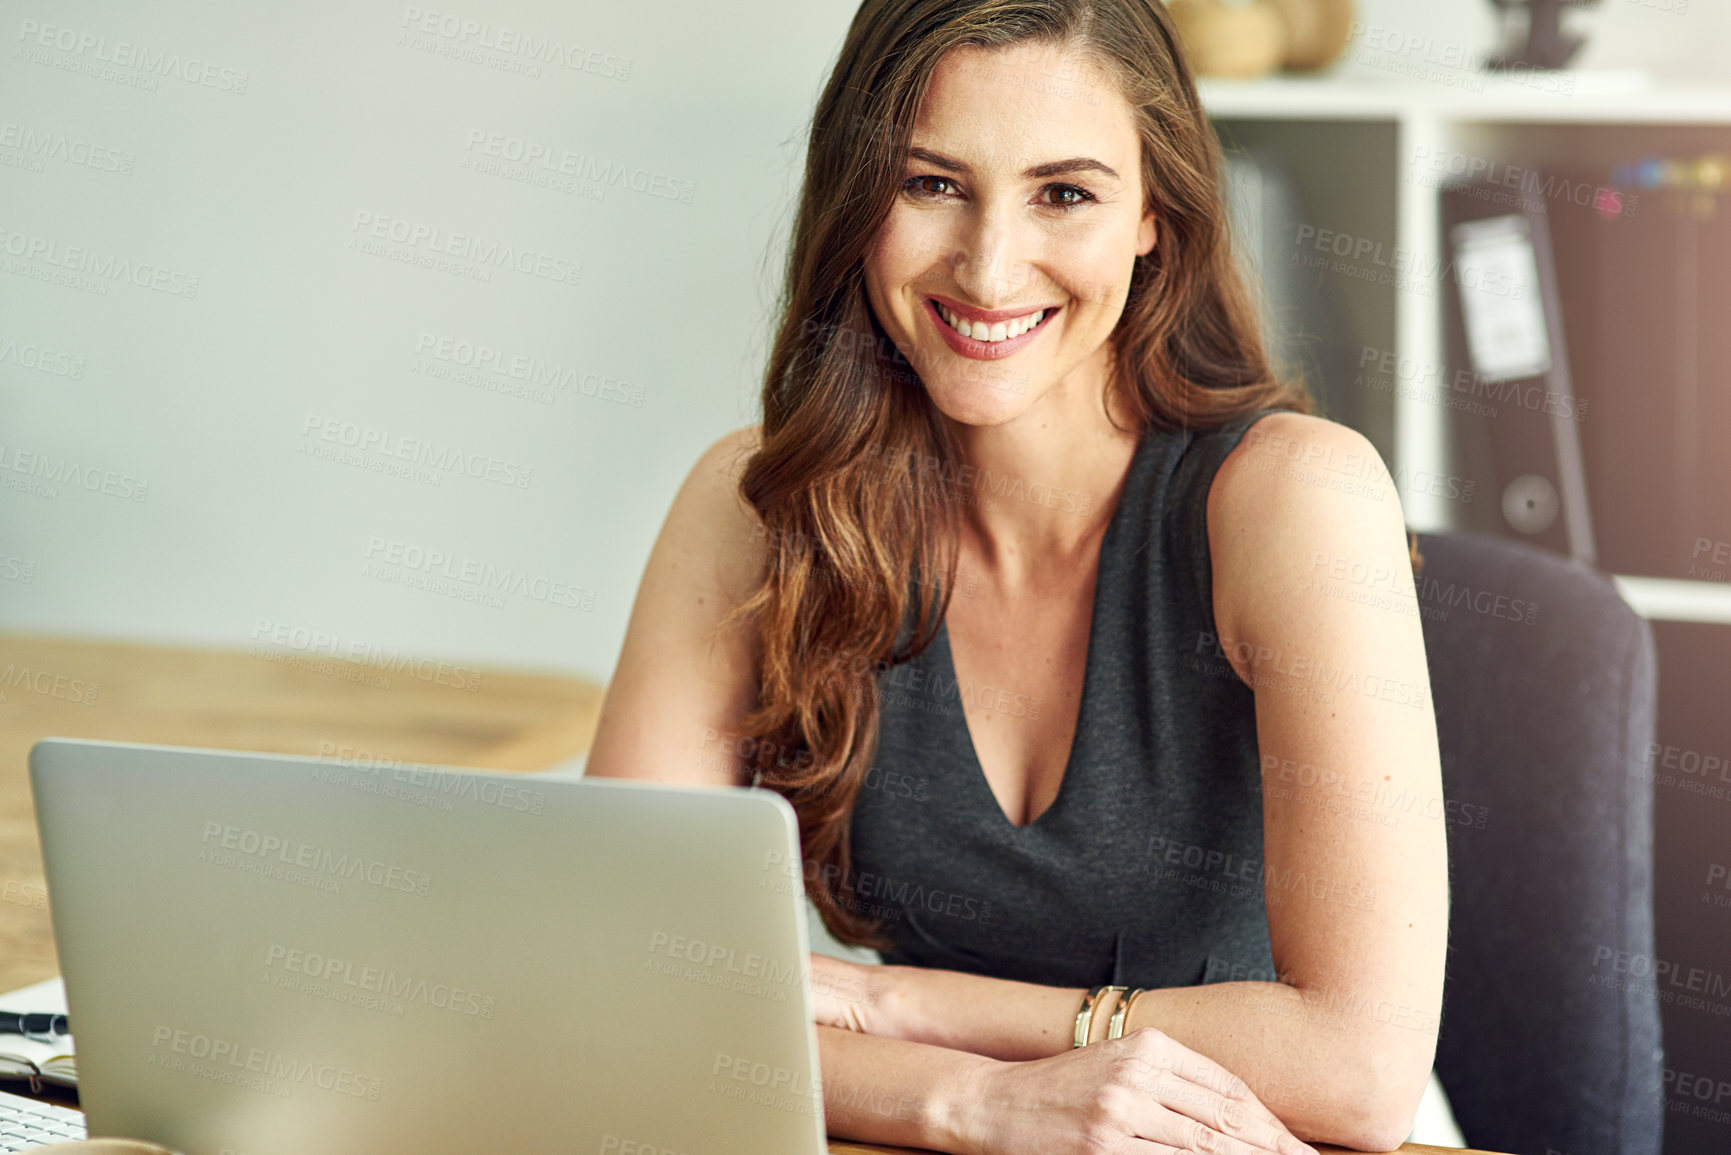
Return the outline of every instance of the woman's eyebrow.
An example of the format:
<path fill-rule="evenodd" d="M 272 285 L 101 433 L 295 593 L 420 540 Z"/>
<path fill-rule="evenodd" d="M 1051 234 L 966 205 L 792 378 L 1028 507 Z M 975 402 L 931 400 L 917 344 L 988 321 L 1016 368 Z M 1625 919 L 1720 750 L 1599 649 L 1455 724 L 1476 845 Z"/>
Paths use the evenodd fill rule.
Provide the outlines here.
<path fill-rule="evenodd" d="M 1048 162 L 1028 168 L 1021 175 L 1026 179 L 1039 179 L 1085 171 L 1099 172 L 1114 180 L 1122 179 L 1113 168 L 1094 158 L 1078 156 L 1057 161 Z M 926 148 L 915 146 L 910 149 L 909 157 L 951 172 L 970 173 L 972 168 L 964 162 Z"/>

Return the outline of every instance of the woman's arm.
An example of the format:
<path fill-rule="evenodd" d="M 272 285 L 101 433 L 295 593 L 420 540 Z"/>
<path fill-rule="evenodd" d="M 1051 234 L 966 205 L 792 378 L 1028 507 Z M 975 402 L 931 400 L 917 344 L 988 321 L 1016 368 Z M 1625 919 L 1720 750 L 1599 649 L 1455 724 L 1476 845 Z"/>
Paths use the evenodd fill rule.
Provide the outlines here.
<path fill-rule="evenodd" d="M 1138 998 L 1126 1028 L 1154 1026 L 1240 1076 L 1298 1135 L 1380 1151 L 1404 1141 L 1432 1066 L 1440 1012 L 1448 910 L 1444 812 L 1434 716 L 1399 499 L 1369 441 L 1333 422 L 1282 412 L 1255 424 L 1218 472 L 1207 506 L 1218 638 L 1186 639 L 1201 654 L 1223 656 L 1254 691 L 1263 774 L 1265 899 L 1278 982 L 1223 982 L 1152 991 Z M 866 967 L 847 977 L 861 994 L 848 1009 L 859 1028 L 1011 1060 L 1062 1052 L 1082 992 L 916 968 Z"/>
<path fill-rule="evenodd" d="M 608 684 L 584 772 L 589 776 L 645 779 L 684 784 L 741 785 L 745 761 L 736 754 L 739 723 L 755 702 L 758 655 L 755 634 L 739 626 L 719 633 L 720 621 L 760 581 L 768 557 L 755 513 L 738 493 L 738 480 L 745 461 L 758 445 L 759 430 L 752 426 L 726 435 L 705 451 L 682 484 L 653 547 L 638 590 L 617 667 Z"/>
<path fill-rule="evenodd" d="M 1103 1151 L 1133 1155 L 1168 1155 L 1174 1149 L 1230 1155 L 1317 1155 L 1288 1132 L 1243 1082 L 1216 1063 L 1152 1029 L 1036 1062 L 1006 1063 L 962 1051 L 820 1026 L 826 1124 L 832 1136 L 910 1146 L 962 1155 L 1098 1155 Z"/>

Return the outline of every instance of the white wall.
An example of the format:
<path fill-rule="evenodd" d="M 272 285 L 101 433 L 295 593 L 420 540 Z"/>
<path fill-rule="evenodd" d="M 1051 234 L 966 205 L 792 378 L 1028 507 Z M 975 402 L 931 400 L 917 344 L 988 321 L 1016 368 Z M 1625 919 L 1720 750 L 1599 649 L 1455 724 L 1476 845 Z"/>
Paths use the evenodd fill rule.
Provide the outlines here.
<path fill-rule="evenodd" d="M 244 646 L 260 633 L 336 654 L 398 652 L 608 677 L 647 552 L 676 487 L 703 445 L 750 420 L 807 116 L 854 6 L 849 0 L 754 0 L 750 6 L 659 0 L 638 3 L 319 0 L 263 4 L 0 1 L 0 629 Z M 1694 0 L 1684 16 L 1664 10 L 1677 0 L 1604 0 L 1589 66 L 1655 65 L 1674 75 L 1719 76 L 1718 48 L 1731 41 L 1731 6 Z M 569 192 L 508 178 L 541 169 L 505 162 L 506 175 L 477 169 L 473 135 L 514 139 L 684 193 L 690 201 L 577 180 Z M 451 364 L 421 349 L 427 339 L 488 346 L 568 375 L 547 404 L 432 375 Z M 468 462 L 494 480 L 434 469 L 437 484 L 308 455 L 337 446 L 305 431 L 312 418 Z M 454 273 L 392 258 L 434 258 L 430 244 L 351 248 L 369 238 L 363 213 L 437 230 L 445 245 L 508 246 L 556 274 L 580 265 L 575 285 L 469 259 Z M 1481 49 L 1490 43 L 1490 5 L 1478 1 L 1363 0 L 1363 20 Z M 397 549 L 442 553 L 454 581 L 429 591 L 365 571 Z M 581 68 L 542 63 L 538 77 L 500 67 L 524 60 L 493 44 L 504 27 L 567 46 Z M 527 579 L 489 604 L 468 600 L 488 572 Z M 420 43 L 406 42 L 422 10 L 437 13 Z M 604 377 L 626 402 L 584 394 Z M 171 63 L 153 74 L 126 51 Z M 41 280 L 85 266 L 72 285 Z"/>
<path fill-rule="evenodd" d="M 0 480 L 0 628 L 246 646 L 263 622 L 327 635 L 326 653 L 357 646 L 608 676 L 652 539 L 683 473 L 718 434 L 751 421 L 774 272 L 802 150 L 802 128 L 851 10 L 802 0 L 765 0 L 749 25 L 726 6 L 657 0 L 629 5 L 544 0 L 411 6 L 389 0 L 307 0 L 275 5 L 1 1 L 0 19 Z M 543 63 L 538 77 L 496 68 L 523 59 L 501 50 L 471 50 L 479 61 L 422 51 L 402 40 L 416 8 L 492 22 L 599 53 L 588 70 Z M 464 260 L 459 274 L 391 259 L 432 253 L 431 244 L 384 245 L 390 257 L 355 250 L 358 214 L 395 218 L 536 256 L 540 272 Z M 547 404 L 429 375 L 443 339 L 493 347 L 569 375 Z M 436 468 L 419 480 L 307 456 L 308 447 L 340 448 L 304 430 L 313 417 L 367 429 L 413 458 L 418 443 L 489 477 Z M 574 153 L 575 172 L 627 171 L 645 190 L 593 182 L 562 192 L 472 168 L 492 134 Z M 530 580 L 490 605 L 363 574 L 365 563 L 390 558 L 374 539 L 450 556 L 451 590 L 473 594 L 486 566 Z M 34 279 L 87 259 L 162 267 L 162 289 L 89 274 L 75 287 Z M 220 70 L 135 86 L 149 71 L 104 63 L 122 43 Z M 33 464 L 61 473 L 71 463 L 73 480 L 30 493 Z M 70 52 L 38 45 L 39 25 L 71 30 Z M 424 37 L 442 53 L 462 48 L 461 31 Z"/>

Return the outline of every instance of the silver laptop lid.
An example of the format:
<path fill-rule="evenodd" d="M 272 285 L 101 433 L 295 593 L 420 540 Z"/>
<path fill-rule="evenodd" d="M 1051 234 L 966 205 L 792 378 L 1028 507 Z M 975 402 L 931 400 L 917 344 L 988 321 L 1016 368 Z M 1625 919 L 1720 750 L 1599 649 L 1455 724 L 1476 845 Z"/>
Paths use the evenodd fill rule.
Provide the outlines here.
<path fill-rule="evenodd" d="M 809 994 L 808 945 L 794 811 L 771 791 L 673 787 L 609 780 L 559 780 L 456 769 L 50 738 L 31 749 L 30 766 L 52 910 L 91 1134 L 142 1137 L 194 1155 L 664 1151 L 690 1155 L 816 1155 L 826 1150 Z"/>

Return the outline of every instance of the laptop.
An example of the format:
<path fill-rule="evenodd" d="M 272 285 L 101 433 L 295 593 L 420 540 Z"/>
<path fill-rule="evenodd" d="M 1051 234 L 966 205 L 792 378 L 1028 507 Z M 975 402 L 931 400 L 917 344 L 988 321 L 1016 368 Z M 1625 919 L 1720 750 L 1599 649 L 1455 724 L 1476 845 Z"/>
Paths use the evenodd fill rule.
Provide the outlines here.
<path fill-rule="evenodd" d="M 148 1139 L 189 1155 L 376 1155 L 387 1150 L 472 1155 L 475 1151 L 820 1155 L 827 1151 L 807 958 L 808 938 L 795 812 L 774 792 L 506 774 L 448 767 L 50 738 L 31 749 L 31 778 L 89 1134 Z"/>

